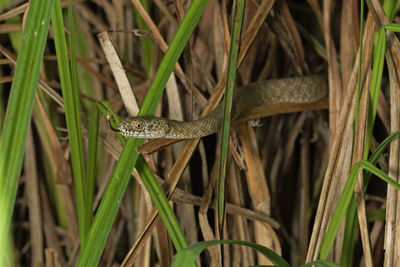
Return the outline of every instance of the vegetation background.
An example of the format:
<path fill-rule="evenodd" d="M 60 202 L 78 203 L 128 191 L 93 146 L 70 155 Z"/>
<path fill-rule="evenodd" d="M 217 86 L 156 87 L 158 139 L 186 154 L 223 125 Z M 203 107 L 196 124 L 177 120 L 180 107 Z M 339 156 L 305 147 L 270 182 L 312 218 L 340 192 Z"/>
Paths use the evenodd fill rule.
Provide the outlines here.
<path fill-rule="evenodd" d="M 400 209 L 398 205 L 399 153 L 399 82 L 400 46 L 397 38 L 399 1 L 355 0 L 340 1 L 240 0 L 233 1 L 85 0 L 64 1 L 56 0 L 0 0 L 0 186 L 0 266 L 113 266 L 190 266 L 194 257 L 198 266 L 238 266 L 263 265 L 296 266 L 318 260 L 315 266 L 400 266 Z M 224 93 L 228 96 L 234 87 L 265 79 L 300 76 L 309 74 L 327 74 L 330 96 L 317 106 L 306 107 L 304 112 L 263 117 L 259 127 L 251 128 L 247 122 L 232 123 L 233 132 L 226 128 L 223 134 L 171 144 L 164 140 L 151 141 L 142 146 L 143 140 L 123 138 L 107 127 L 106 117 L 111 115 L 111 123 L 137 111 L 136 100 L 140 107 L 139 115 L 156 115 L 182 120 L 196 119 L 216 106 Z M 221 247 L 214 240 L 231 240 Z M 223 124 L 230 126 L 229 112 Z M 287 109 L 278 109 L 277 113 L 286 113 Z"/>

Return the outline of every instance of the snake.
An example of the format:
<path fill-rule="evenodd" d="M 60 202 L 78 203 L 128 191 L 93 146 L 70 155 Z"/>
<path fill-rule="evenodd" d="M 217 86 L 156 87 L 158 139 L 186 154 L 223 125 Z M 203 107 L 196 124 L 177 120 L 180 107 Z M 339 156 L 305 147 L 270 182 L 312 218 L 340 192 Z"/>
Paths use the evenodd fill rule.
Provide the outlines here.
<path fill-rule="evenodd" d="M 314 102 L 324 98 L 327 94 L 326 76 L 312 75 L 308 76 L 276 79 L 271 79 L 248 84 L 238 88 L 234 93 L 231 114 L 231 120 L 233 121 L 251 109 L 259 107 L 267 107 L 276 104 L 283 104 L 287 103 L 300 104 L 305 104 Z M 222 123 L 223 109 L 223 103 L 220 103 L 217 107 L 205 116 L 197 120 L 191 121 L 180 121 L 157 117 L 131 117 L 124 120 L 119 123 L 112 129 L 124 136 L 129 137 L 152 139 L 160 138 L 173 139 L 187 139 L 203 137 L 220 131 Z"/>

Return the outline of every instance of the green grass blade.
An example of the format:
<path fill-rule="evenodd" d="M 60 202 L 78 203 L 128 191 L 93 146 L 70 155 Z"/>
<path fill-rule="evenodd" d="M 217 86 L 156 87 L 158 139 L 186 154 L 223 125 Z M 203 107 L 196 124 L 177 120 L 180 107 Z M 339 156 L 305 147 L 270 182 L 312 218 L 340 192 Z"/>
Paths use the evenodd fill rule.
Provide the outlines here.
<path fill-rule="evenodd" d="M 218 225 L 221 233 L 224 220 L 225 208 L 225 190 L 227 163 L 229 148 L 229 140 L 231 120 L 231 113 L 236 74 L 236 72 L 241 35 L 245 2 L 244 0 L 237 0 L 235 2 L 233 23 L 232 24 L 232 33 L 229 53 L 227 77 L 224 101 L 223 116 L 221 135 L 220 157 L 219 164 L 219 171 L 217 187 L 217 199 Z"/>
<path fill-rule="evenodd" d="M 341 260 L 340 264 L 344 267 L 351 267 L 353 264 L 353 260 L 355 243 L 358 231 L 358 220 L 356 203 L 354 195 L 353 195 L 351 200 L 349 206 L 345 220 L 345 226 L 342 251 Z"/>
<path fill-rule="evenodd" d="M 369 159 L 368 161 L 372 164 L 375 165 L 377 162 L 379 158 L 384 152 L 387 147 L 391 141 L 393 141 L 400 133 L 400 129 L 391 134 L 383 141 L 381 143 L 372 154 Z"/>
<path fill-rule="evenodd" d="M 103 250 L 120 205 L 121 200 L 130 179 L 132 170 L 136 163 L 138 156 L 136 149 L 144 141 L 139 139 L 129 138 L 124 147 L 103 197 L 93 223 L 90 229 L 86 244 L 81 252 L 78 262 L 78 266 L 94 266 L 98 264 Z M 139 115 L 152 115 L 155 111 L 166 83 L 193 30 L 196 25 L 208 2 L 204 0 L 195 0 L 192 3 L 180 25 L 168 50 L 163 58 L 153 82 L 148 92 L 140 110 Z"/>
<path fill-rule="evenodd" d="M 335 239 L 340 226 L 349 205 L 351 199 L 353 195 L 353 191 L 355 186 L 358 174 L 358 169 L 355 165 L 351 170 L 349 177 L 346 182 L 338 202 L 334 213 L 332 217 L 325 235 L 321 246 L 319 259 L 325 260 L 328 255 L 332 245 Z"/>
<path fill-rule="evenodd" d="M 103 250 L 119 208 L 122 199 L 130 179 L 132 171 L 138 157 L 138 153 L 135 153 L 136 147 L 142 143 L 142 140 L 136 139 L 130 139 L 124 147 L 120 158 L 117 163 L 110 181 L 107 187 L 91 227 L 85 244 L 83 247 L 77 266 L 97 266 L 100 260 Z"/>
<path fill-rule="evenodd" d="M 184 235 L 179 225 L 179 223 L 168 202 L 165 196 L 163 191 L 157 182 L 151 170 L 141 154 L 138 158 L 136 166 L 137 166 L 137 170 L 140 174 L 144 185 L 148 191 L 154 204 L 159 212 L 160 216 L 175 247 L 179 251 L 184 248 L 188 246 Z"/>
<path fill-rule="evenodd" d="M 350 204 L 350 200 L 354 200 L 353 192 L 358 173 L 356 170 L 360 166 L 367 166 L 366 171 L 374 170 L 374 174 L 378 175 L 381 179 L 386 180 L 398 188 L 398 184 L 384 173 L 374 166 L 389 144 L 390 142 L 400 134 L 400 130 L 397 130 L 386 138 L 377 148 L 367 161 L 362 161 L 358 163 L 353 167 L 337 205 L 336 209 L 329 225 L 328 229 L 321 247 L 320 258 L 326 257 L 335 238 L 348 206 L 350 205 L 348 213 L 348 217 L 346 221 L 345 240 L 354 240 L 357 224 L 356 211 L 355 202 Z M 346 247 L 349 250 L 343 251 L 342 262 L 343 266 L 352 266 L 352 255 L 354 244 L 351 244 Z M 368 178 L 371 174 L 366 173 L 365 177 Z"/>
<path fill-rule="evenodd" d="M 32 1 L 28 13 L 26 26 L 24 31 L 21 49 L 17 59 L 17 63 L 7 107 L 0 143 L 0 234 L 0 265 L 3 265 L 3 253 L 6 249 L 8 242 L 8 237 L 18 183 L 18 179 L 21 169 L 28 129 L 31 119 L 35 93 L 46 40 L 47 36 L 53 0 L 44 0 L 40 1 Z"/>
<path fill-rule="evenodd" d="M 99 135 L 98 136 L 99 126 L 99 111 L 96 105 L 93 105 L 90 114 L 88 134 L 88 143 L 87 164 L 86 169 L 87 173 L 86 176 L 87 181 L 86 186 L 86 194 L 87 208 L 89 209 L 89 213 L 91 213 L 91 209 L 94 197 L 94 196 L 96 165 L 97 152 Z"/>
<path fill-rule="evenodd" d="M 328 228 L 321 246 L 320 255 L 320 259 L 325 260 L 328 255 L 334 240 L 335 240 L 338 231 L 342 221 L 349 206 L 351 199 L 353 195 L 353 191 L 358 177 L 358 172 L 360 167 L 362 167 L 366 170 L 374 174 L 386 182 L 392 185 L 398 190 L 400 190 L 400 185 L 395 181 L 388 176 L 383 172 L 369 162 L 362 160 L 355 164 L 351 170 L 348 180 L 346 182 L 343 190 Z"/>
<path fill-rule="evenodd" d="M 184 249 L 180 251 L 176 254 L 175 259 L 172 265 L 172 267 L 190 266 L 195 263 L 196 257 L 200 255 L 204 250 L 212 246 L 223 244 L 233 244 L 245 246 L 249 247 L 264 255 L 267 258 L 276 266 L 285 267 L 290 267 L 290 265 L 280 256 L 273 251 L 265 247 L 258 244 L 245 241 L 233 240 L 214 240 L 208 241 L 201 242 L 191 245 Z"/>
<path fill-rule="evenodd" d="M 390 23 L 382 27 L 386 30 L 389 30 L 395 32 L 400 32 L 400 24 L 392 23 Z"/>
<path fill-rule="evenodd" d="M 353 265 L 354 245 L 355 247 L 356 236 L 358 229 L 358 218 L 356 212 L 356 204 L 355 199 L 353 194 L 347 213 L 346 220 L 344 238 L 342 252 L 341 261 L 341 265 L 344 267 Z M 400 134 L 400 130 L 397 130 L 386 138 L 376 149 L 372 154 L 368 160 L 372 165 L 376 164 L 379 158 L 384 152 L 390 142 Z M 364 176 L 364 190 L 366 190 L 370 179 L 371 173 L 365 171 Z"/>
<path fill-rule="evenodd" d="M 384 62 L 386 36 L 385 31 L 382 27 L 376 36 L 375 36 L 373 52 L 373 65 L 371 81 L 370 86 L 370 103 L 368 113 L 368 118 L 367 125 L 365 142 L 363 159 L 367 159 L 370 148 L 370 142 L 372 135 L 376 114 L 378 102 L 379 94 L 381 86 L 382 77 Z"/>
<path fill-rule="evenodd" d="M 84 218 L 85 222 L 85 230 L 84 235 L 86 236 L 91 222 L 92 214 L 92 204 L 94 192 L 94 182 L 95 176 L 94 170 L 98 144 L 97 143 L 98 138 L 97 133 L 98 135 L 99 120 L 98 122 L 99 115 L 94 103 L 89 103 L 90 111 L 89 131 L 91 128 L 90 134 L 92 134 L 89 144 L 88 153 L 87 163 L 91 169 L 86 171 L 87 177 L 82 176 L 83 182 L 83 186 L 85 205 L 84 210 L 85 214 Z M 69 0 L 68 5 L 69 37 L 70 56 L 71 78 L 72 88 L 74 88 L 73 93 L 74 114 L 80 114 L 80 99 L 79 95 L 80 89 L 78 76 L 77 53 L 77 47 L 76 29 L 74 17 L 71 0 Z M 81 126 L 80 116 L 77 116 L 77 119 L 74 123 L 74 128 L 78 127 L 79 129 L 77 142 L 80 147 L 76 151 L 83 163 L 84 156 L 83 152 L 82 133 L 80 132 Z M 83 173 L 85 173 L 85 168 L 82 164 Z"/>
<path fill-rule="evenodd" d="M 369 162 L 367 161 L 362 160 L 355 165 L 355 167 L 363 167 L 364 170 L 368 171 L 376 176 L 380 178 L 387 183 L 391 185 L 398 190 L 400 190 L 400 184 L 398 184 L 395 180 L 391 178 L 384 172 Z"/>
<path fill-rule="evenodd" d="M 54 7 L 52 14 L 52 25 L 59 72 L 65 111 L 66 121 L 71 152 L 71 158 L 74 181 L 76 197 L 76 202 L 80 239 L 82 244 L 83 244 L 89 228 L 90 222 L 90 216 L 87 216 L 85 196 L 85 178 L 84 159 L 82 139 L 80 113 L 78 88 L 73 87 L 68 54 L 66 39 L 64 32 L 64 26 L 60 0 L 55 0 Z"/>

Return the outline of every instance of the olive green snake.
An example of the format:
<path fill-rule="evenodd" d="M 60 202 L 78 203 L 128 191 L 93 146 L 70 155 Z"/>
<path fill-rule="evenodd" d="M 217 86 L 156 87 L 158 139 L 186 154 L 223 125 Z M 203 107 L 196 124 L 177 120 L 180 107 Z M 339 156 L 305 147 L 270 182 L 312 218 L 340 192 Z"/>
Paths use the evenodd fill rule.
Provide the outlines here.
<path fill-rule="evenodd" d="M 231 116 L 232 121 L 238 118 L 244 113 L 252 108 L 283 103 L 299 103 L 304 104 L 314 102 L 326 96 L 327 92 L 327 88 L 326 81 L 324 76 L 311 75 L 309 76 L 267 80 L 249 84 L 241 87 L 236 90 L 234 95 Z M 223 105 L 219 104 L 214 110 L 204 117 L 194 121 L 179 121 L 156 117 L 131 117 L 117 124 L 116 128 L 112 128 L 124 136 L 131 137 L 152 139 L 156 138 L 179 139 L 186 139 L 202 137 L 218 132 L 221 127 L 221 122 L 223 110 Z"/>

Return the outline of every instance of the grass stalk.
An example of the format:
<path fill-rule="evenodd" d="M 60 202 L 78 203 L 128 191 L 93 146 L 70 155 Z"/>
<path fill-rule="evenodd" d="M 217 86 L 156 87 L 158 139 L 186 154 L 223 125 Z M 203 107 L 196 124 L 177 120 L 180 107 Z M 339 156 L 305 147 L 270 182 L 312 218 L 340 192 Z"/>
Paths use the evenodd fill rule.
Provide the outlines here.
<path fill-rule="evenodd" d="M 76 62 L 72 61 L 72 66 L 69 62 L 69 59 L 65 34 L 61 4 L 59 0 L 55 0 L 52 16 L 52 26 L 54 34 L 54 38 L 60 77 L 62 93 L 63 95 L 66 121 L 71 151 L 71 158 L 76 196 L 76 204 L 78 219 L 79 232 L 81 243 L 83 245 L 89 228 L 91 216 L 88 214 L 86 205 L 85 174 L 84 158 L 82 139 L 79 94 L 76 78 Z"/>
<path fill-rule="evenodd" d="M 229 147 L 229 140 L 231 120 L 231 112 L 233 99 L 233 95 L 236 78 L 236 74 L 242 27 L 245 3 L 245 0 L 235 1 L 233 22 L 232 25 L 232 32 L 230 44 L 227 76 L 224 101 L 223 115 L 221 135 L 220 156 L 218 173 L 217 192 L 217 210 L 219 233 L 222 233 L 222 229 L 225 215 L 225 190 L 227 166 Z"/>
<path fill-rule="evenodd" d="M 42 1 L 33 1 L 30 6 L 27 16 L 28 23 L 25 28 L 20 52 L 17 61 L 17 65 L 13 79 L 0 141 L 0 184 L 1 182 L 0 196 L 0 265 L 3 265 L 4 253 L 8 245 L 8 237 L 18 183 L 18 179 L 21 169 L 25 147 L 26 139 L 31 118 L 35 93 L 45 46 L 53 3 L 53 0 L 44 0 Z"/>

